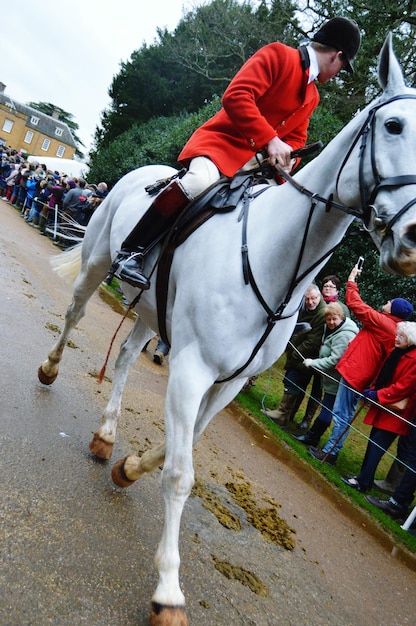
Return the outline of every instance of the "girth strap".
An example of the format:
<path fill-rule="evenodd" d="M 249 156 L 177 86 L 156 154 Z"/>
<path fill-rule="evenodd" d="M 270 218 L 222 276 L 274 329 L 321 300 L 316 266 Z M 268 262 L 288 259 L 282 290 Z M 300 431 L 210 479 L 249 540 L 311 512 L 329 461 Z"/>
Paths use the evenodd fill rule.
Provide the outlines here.
<path fill-rule="evenodd" d="M 242 196 L 246 197 L 248 188 L 253 184 L 254 175 L 250 172 L 244 172 L 231 179 L 223 177 L 188 206 L 178 217 L 163 243 L 157 263 L 158 267 L 156 285 L 156 293 L 159 334 L 164 343 L 170 347 L 170 341 L 167 334 L 166 322 L 167 300 L 170 273 L 175 249 L 185 241 L 195 230 L 216 213 L 228 212 L 235 208 Z"/>
<path fill-rule="evenodd" d="M 253 275 L 249 260 L 247 240 L 247 224 L 249 207 L 249 203 L 245 202 L 239 219 L 243 221 L 242 245 L 243 267 L 244 277 L 248 279 L 248 283 L 252 288 L 261 305 L 267 314 L 267 321 L 265 329 L 259 340 L 258 340 L 246 362 L 229 376 L 215 381 L 216 384 L 227 382 L 235 378 L 249 366 L 267 339 L 277 321 L 290 318 L 297 313 L 299 307 L 294 311 L 284 316 L 285 310 L 292 297 L 294 290 L 298 284 L 326 258 L 330 256 L 340 244 L 340 242 L 329 251 L 323 255 L 305 271 L 301 275 L 299 272 L 304 252 L 312 218 L 317 203 L 312 202 L 303 236 L 301 247 L 294 272 L 285 297 L 278 307 L 274 310 L 269 306 L 262 295 Z"/>

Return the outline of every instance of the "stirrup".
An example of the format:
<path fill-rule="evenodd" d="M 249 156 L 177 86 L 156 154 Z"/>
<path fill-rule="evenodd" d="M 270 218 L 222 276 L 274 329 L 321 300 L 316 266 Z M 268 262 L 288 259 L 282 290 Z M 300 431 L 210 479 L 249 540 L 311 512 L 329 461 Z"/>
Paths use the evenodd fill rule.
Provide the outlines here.
<path fill-rule="evenodd" d="M 106 285 L 110 285 L 114 276 L 116 275 L 116 272 L 120 266 L 121 262 L 128 259 L 133 253 L 126 251 L 122 250 L 118 250 L 116 256 L 104 281 Z"/>
<path fill-rule="evenodd" d="M 145 256 L 142 249 L 136 249 L 134 252 L 130 251 L 128 252 L 122 251 L 122 257 L 118 262 L 114 275 L 121 280 L 136 288 L 143 290 L 148 290 L 150 287 L 150 281 L 144 273 L 144 267 Z M 134 261 L 135 265 L 130 269 L 128 265 L 130 261 Z M 123 259 L 124 255 L 128 258 Z"/>

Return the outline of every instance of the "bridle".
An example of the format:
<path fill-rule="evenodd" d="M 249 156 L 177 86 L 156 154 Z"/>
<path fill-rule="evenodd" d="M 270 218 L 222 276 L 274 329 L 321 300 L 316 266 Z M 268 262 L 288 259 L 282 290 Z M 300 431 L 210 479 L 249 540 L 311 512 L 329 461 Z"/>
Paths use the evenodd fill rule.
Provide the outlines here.
<path fill-rule="evenodd" d="M 377 195 L 381 190 L 396 188 L 416 183 L 416 175 L 391 176 L 383 179 L 378 170 L 376 160 L 375 121 L 377 112 L 385 106 L 395 101 L 405 99 L 416 99 L 416 94 L 401 94 L 379 103 L 370 108 L 366 119 L 356 136 L 344 159 L 337 176 L 336 183 L 337 188 L 343 170 L 353 150 L 360 139 L 359 158 L 359 184 L 361 209 L 357 215 L 362 221 L 367 231 L 371 232 L 377 228 L 383 227 L 382 240 L 384 240 L 391 231 L 392 227 L 403 214 L 416 203 L 416 197 L 411 200 L 396 213 L 387 223 L 379 217 L 375 202 Z M 374 184 L 373 190 L 369 192 L 364 180 L 364 159 L 369 137 L 371 138 L 370 145 L 370 160 Z M 346 210 L 338 204 L 336 208 Z"/>

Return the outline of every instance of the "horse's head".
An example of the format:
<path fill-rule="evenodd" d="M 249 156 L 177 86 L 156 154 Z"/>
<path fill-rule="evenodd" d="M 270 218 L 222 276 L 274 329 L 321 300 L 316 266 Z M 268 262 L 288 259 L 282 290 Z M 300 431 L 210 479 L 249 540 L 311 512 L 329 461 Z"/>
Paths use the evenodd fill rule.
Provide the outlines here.
<path fill-rule="evenodd" d="M 408 276 L 416 276 L 416 90 L 405 86 L 402 71 L 393 51 L 391 34 L 389 34 L 380 53 L 378 75 L 383 94 L 360 114 L 360 127 L 348 156 L 339 172 L 337 184 L 339 196 L 344 203 L 356 203 L 359 195 L 359 204 L 363 213 L 363 221 L 380 251 L 380 266 L 386 272 Z M 357 162 L 359 187 L 351 183 L 353 175 L 357 181 Z"/>

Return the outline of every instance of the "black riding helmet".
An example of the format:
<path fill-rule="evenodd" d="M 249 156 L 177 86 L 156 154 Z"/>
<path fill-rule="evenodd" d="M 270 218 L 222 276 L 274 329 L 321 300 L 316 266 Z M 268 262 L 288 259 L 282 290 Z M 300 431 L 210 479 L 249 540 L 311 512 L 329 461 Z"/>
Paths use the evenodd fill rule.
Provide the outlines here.
<path fill-rule="evenodd" d="M 342 52 L 346 60 L 346 70 L 353 74 L 353 61 L 359 49 L 361 41 L 361 36 L 356 22 L 348 18 L 341 17 L 337 17 L 331 19 L 322 26 L 315 34 L 311 40 Z"/>

